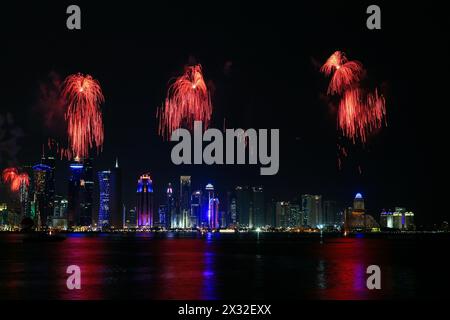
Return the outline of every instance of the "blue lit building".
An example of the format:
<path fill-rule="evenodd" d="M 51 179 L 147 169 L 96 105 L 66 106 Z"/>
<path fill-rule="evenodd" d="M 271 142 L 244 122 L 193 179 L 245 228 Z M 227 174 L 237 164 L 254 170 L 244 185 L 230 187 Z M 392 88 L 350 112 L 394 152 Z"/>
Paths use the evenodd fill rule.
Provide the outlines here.
<path fill-rule="evenodd" d="M 110 199 L 111 175 L 111 171 L 107 170 L 108 171 L 102 171 L 98 172 L 99 190 L 99 203 L 98 226 L 101 228 L 105 228 L 110 227 L 111 223 Z"/>
<path fill-rule="evenodd" d="M 81 188 L 83 173 L 84 165 L 78 161 L 75 161 L 70 164 L 70 174 L 68 192 L 68 224 L 70 227 L 74 226 L 79 225 L 79 220 L 81 208 Z"/>

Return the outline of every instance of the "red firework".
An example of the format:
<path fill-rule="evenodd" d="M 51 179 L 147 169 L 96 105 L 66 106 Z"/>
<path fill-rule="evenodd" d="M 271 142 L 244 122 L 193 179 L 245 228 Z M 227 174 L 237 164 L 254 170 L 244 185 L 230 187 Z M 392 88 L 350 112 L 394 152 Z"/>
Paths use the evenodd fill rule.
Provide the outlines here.
<path fill-rule="evenodd" d="M 169 138 L 173 131 L 183 126 L 192 131 L 194 121 L 202 121 L 204 129 L 207 129 L 210 123 L 212 112 L 212 105 L 209 91 L 202 74 L 202 69 L 201 65 L 195 65 L 186 67 L 184 74 L 177 78 L 175 82 L 169 87 L 164 105 L 158 110 L 159 124 L 158 133 L 164 138 Z"/>
<path fill-rule="evenodd" d="M 385 100 L 383 96 L 378 95 L 377 89 L 372 93 L 364 93 L 361 89 L 358 88 L 354 89 L 346 90 L 340 102 L 338 112 L 338 125 L 344 136 L 350 139 L 355 143 L 358 138 L 364 144 L 367 140 L 367 136 L 375 130 L 381 128 L 384 121 L 386 112 L 385 105 Z"/>
<path fill-rule="evenodd" d="M 345 90 L 351 87 L 362 79 L 363 72 L 363 68 L 362 64 L 358 61 L 349 61 L 346 57 L 344 52 L 337 51 L 331 55 L 325 63 L 319 70 L 327 76 L 332 75 L 329 85 L 327 93 L 332 95 L 335 94 L 341 94 Z"/>
<path fill-rule="evenodd" d="M 67 105 L 65 117 L 68 122 L 68 135 L 70 148 L 73 154 L 82 158 L 87 157 L 90 149 L 96 147 L 97 151 L 102 148 L 104 137 L 102 115 L 100 106 L 104 101 L 104 97 L 99 82 L 89 75 L 85 75 L 78 73 L 67 77 L 64 82 L 61 94 Z"/>
<path fill-rule="evenodd" d="M 3 170 L 2 175 L 3 182 L 6 184 L 10 183 L 16 178 L 18 174 L 18 170 L 15 168 L 7 168 Z"/>
<path fill-rule="evenodd" d="M 28 187 L 30 182 L 29 177 L 27 173 L 19 173 L 17 169 L 18 168 L 7 168 L 5 169 L 4 169 L 2 174 L 2 178 L 5 184 L 10 184 L 10 189 L 12 192 L 16 192 L 20 190 L 21 186 L 25 186 Z"/>

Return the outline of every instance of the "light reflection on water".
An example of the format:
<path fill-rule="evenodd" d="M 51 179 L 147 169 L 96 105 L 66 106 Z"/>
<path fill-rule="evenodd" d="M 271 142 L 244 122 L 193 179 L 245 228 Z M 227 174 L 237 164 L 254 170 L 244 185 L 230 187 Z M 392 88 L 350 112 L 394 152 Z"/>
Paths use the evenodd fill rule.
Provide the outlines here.
<path fill-rule="evenodd" d="M 70 234 L 65 241 L 57 243 L 21 243 L 21 234 L 0 234 L 0 297 L 8 299 L 107 299 L 111 298 L 132 299 L 222 299 L 243 298 L 260 299 L 264 298 L 287 299 L 305 298 L 312 299 L 368 299 L 417 297 L 427 285 L 419 272 L 424 270 L 416 265 L 418 249 L 414 242 L 406 241 L 393 242 L 387 239 L 298 237 L 263 233 L 255 235 L 213 234 L 202 235 L 185 233 L 159 234 Z M 383 274 L 381 291 L 366 289 L 366 267 L 372 264 L 380 265 Z M 70 265 L 79 265 L 82 271 L 82 290 L 68 290 L 66 286 L 66 268 Z M 445 269 L 448 265 L 440 263 L 440 268 Z"/>

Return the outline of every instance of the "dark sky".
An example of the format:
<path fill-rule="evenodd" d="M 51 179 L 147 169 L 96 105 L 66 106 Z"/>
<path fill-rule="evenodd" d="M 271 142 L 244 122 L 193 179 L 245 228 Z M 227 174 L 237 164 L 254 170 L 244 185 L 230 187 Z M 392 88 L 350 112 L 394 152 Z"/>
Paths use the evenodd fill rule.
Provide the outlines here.
<path fill-rule="evenodd" d="M 48 127 L 44 123 L 50 111 L 39 100 L 40 87 L 49 84 L 52 76 L 64 77 L 75 72 L 88 73 L 100 81 L 106 100 L 103 108 L 105 131 L 104 151 L 95 158 L 95 169 L 105 169 L 113 165 L 116 155 L 124 172 L 124 189 L 126 206 L 133 205 L 136 180 L 141 173 L 151 172 L 156 192 L 161 193 L 168 181 L 177 182 L 179 174 L 191 174 L 195 188 L 212 181 L 222 192 L 238 184 L 262 184 L 277 199 L 288 200 L 302 193 L 317 193 L 348 206 L 356 192 L 363 193 L 370 211 L 377 214 L 382 207 L 404 206 L 417 212 L 419 222 L 428 223 L 450 218 L 433 199 L 437 186 L 433 183 L 433 172 L 441 167 L 435 162 L 435 145 L 444 146 L 440 123 L 442 110 L 446 104 L 443 75 L 448 74 L 448 39 L 434 14 L 443 8 L 416 7 L 411 4 L 398 8 L 379 2 L 382 10 L 382 30 L 372 31 L 366 28 L 366 9 L 370 2 L 357 4 L 315 2 L 301 5 L 255 3 L 246 5 L 228 2 L 204 4 L 198 2 L 164 6 L 130 1 L 97 3 L 59 2 L 52 4 L 43 2 L 2 7 L 1 34 L 1 97 L 0 114 L 11 113 L 25 136 L 18 141 L 19 150 L 16 160 L 3 155 L 0 166 L 33 164 L 39 161 L 42 145 L 50 136 L 61 140 L 63 130 L 61 113 L 56 112 Z M 155 111 L 163 102 L 170 79 L 180 74 L 186 64 L 195 61 L 202 64 L 205 78 L 213 87 L 214 125 L 221 128 L 225 116 L 228 128 L 280 128 L 280 171 L 275 177 L 259 176 L 259 166 L 174 166 L 170 159 L 171 144 L 162 141 L 156 134 Z M 377 85 L 386 97 L 388 126 L 370 140 L 365 149 L 355 147 L 341 170 L 337 169 L 337 148 L 336 114 L 323 98 L 328 82 L 317 69 L 335 50 L 343 50 L 349 58 L 361 61 L 367 70 L 370 85 Z M 82 12 L 82 31 L 66 30 L 66 6 L 73 3 L 80 4 Z M 57 165 L 58 193 L 67 193 L 67 162 L 61 161 Z"/>

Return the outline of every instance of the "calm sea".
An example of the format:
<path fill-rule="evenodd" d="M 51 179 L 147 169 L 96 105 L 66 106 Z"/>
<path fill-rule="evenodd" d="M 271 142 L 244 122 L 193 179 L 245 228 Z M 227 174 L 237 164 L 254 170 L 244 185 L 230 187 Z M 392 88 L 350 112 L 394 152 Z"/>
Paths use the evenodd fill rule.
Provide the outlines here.
<path fill-rule="evenodd" d="M 387 299 L 448 298 L 450 260 L 448 256 L 450 240 L 448 236 L 434 234 L 410 236 L 349 237 L 289 234 L 264 233 L 238 234 L 217 234 L 201 235 L 193 233 L 99 234 L 68 234 L 66 241 L 36 243 L 22 242 L 23 234 L 0 233 L 0 299 L 7 299 L 240 299 Z M 378 265 L 381 269 L 381 290 L 367 290 L 366 285 L 366 268 L 370 265 Z M 68 290 L 66 284 L 66 270 L 69 265 L 78 265 L 81 269 L 81 290 Z"/>

